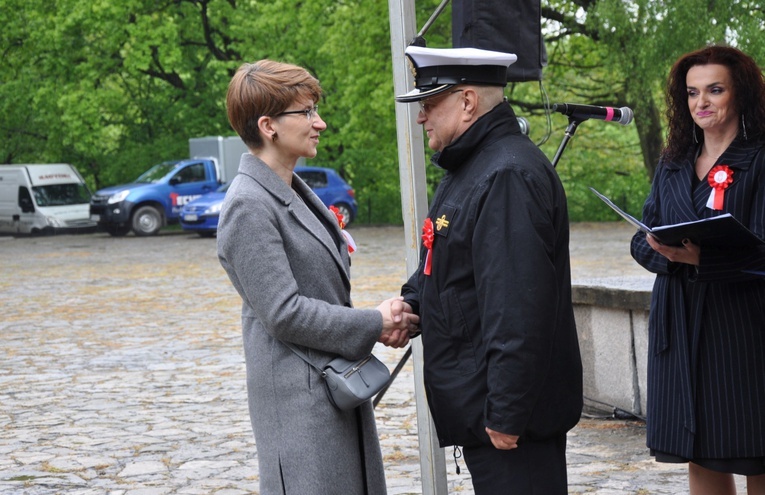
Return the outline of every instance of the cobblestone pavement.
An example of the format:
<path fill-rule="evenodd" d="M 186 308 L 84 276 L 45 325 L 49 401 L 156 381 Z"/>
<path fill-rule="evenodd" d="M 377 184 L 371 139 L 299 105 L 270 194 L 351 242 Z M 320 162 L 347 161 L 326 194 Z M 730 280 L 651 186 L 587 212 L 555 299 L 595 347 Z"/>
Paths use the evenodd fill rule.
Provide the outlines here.
<path fill-rule="evenodd" d="M 0 494 L 145 495 L 234 495 L 258 493 L 257 452 L 247 415 L 239 317 L 240 301 L 217 262 L 214 239 L 204 239 L 181 232 L 165 232 L 154 238 L 112 238 L 104 234 L 26 238 L 0 237 L 0 332 L 3 350 L 0 356 Z M 685 467 L 653 463 L 644 446 L 644 426 L 642 421 L 585 417 L 570 434 L 568 448 L 570 493 L 621 494 L 686 494 Z M 410 360 L 376 409 L 390 495 L 421 493 L 415 404 Z M 396 292 L 405 277 L 403 229 L 395 227 L 359 227 L 351 230 L 360 248 L 353 258 L 353 293 L 356 306 L 371 307 Z M 630 227 L 625 224 L 583 224 L 572 227 L 573 278 L 612 283 L 645 283 L 646 274 L 629 258 Z M 448 492 L 472 494 L 470 479 L 463 462 L 459 476 L 447 454 Z M 381 348 L 375 352 L 393 368 L 404 351 Z"/>

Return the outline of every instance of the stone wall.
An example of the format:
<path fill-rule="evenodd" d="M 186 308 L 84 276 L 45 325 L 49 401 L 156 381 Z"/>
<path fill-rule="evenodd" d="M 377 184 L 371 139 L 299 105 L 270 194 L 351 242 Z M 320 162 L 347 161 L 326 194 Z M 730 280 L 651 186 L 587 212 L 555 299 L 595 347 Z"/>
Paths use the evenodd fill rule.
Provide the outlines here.
<path fill-rule="evenodd" d="M 575 285 L 573 289 L 573 300 L 584 370 L 584 392 L 586 408 L 614 412 L 615 408 L 643 417 L 646 410 L 646 371 L 648 340 L 648 312 L 650 305 L 650 288 L 643 284 L 636 287 L 614 287 L 599 285 Z"/>

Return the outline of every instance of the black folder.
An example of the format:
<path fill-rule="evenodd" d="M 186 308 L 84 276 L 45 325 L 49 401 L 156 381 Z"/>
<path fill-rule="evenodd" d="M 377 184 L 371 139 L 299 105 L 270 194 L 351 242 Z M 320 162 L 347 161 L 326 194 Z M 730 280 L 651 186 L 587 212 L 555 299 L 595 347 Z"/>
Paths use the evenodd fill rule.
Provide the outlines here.
<path fill-rule="evenodd" d="M 765 241 L 758 237 L 729 213 L 694 221 L 650 228 L 618 207 L 607 197 L 591 187 L 589 188 L 604 202 L 627 221 L 639 230 L 652 235 L 665 245 L 680 246 L 683 239 L 690 239 L 693 243 L 701 246 L 724 247 L 747 247 L 765 245 Z"/>

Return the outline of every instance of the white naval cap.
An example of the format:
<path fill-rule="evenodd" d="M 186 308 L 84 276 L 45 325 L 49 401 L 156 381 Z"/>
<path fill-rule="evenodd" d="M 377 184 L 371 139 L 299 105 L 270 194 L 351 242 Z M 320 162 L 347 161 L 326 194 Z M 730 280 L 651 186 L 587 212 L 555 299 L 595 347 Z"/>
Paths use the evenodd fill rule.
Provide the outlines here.
<path fill-rule="evenodd" d="M 414 102 L 441 93 L 458 84 L 470 84 L 503 86 L 507 85 L 507 68 L 518 59 L 515 54 L 472 48 L 462 48 L 440 49 L 411 45 L 406 48 L 405 52 L 414 74 L 415 82 L 415 89 L 403 95 L 396 96 L 396 101 L 403 102 Z"/>

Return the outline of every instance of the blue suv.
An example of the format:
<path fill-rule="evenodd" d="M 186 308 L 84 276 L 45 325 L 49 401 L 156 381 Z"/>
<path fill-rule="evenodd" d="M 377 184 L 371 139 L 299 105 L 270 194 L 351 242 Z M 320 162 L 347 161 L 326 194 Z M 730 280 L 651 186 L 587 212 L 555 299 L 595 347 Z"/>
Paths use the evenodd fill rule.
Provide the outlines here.
<path fill-rule="evenodd" d="M 295 172 L 317 195 L 326 206 L 335 206 L 343 216 L 345 224 L 349 225 L 355 218 L 357 213 L 357 204 L 355 198 L 355 191 L 332 169 L 323 167 L 305 166 L 296 166 Z M 215 191 L 204 195 L 186 204 L 183 208 L 180 215 L 180 224 L 184 230 L 196 232 L 203 237 L 210 237 L 216 235 L 220 210 L 229 184 L 225 184 Z"/>
<path fill-rule="evenodd" d="M 296 166 L 295 172 L 317 195 L 326 206 L 335 206 L 343 216 L 345 225 L 349 225 L 354 220 L 357 214 L 357 204 L 355 198 L 355 192 L 333 169 L 321 167 L 305 166 Z"/>

